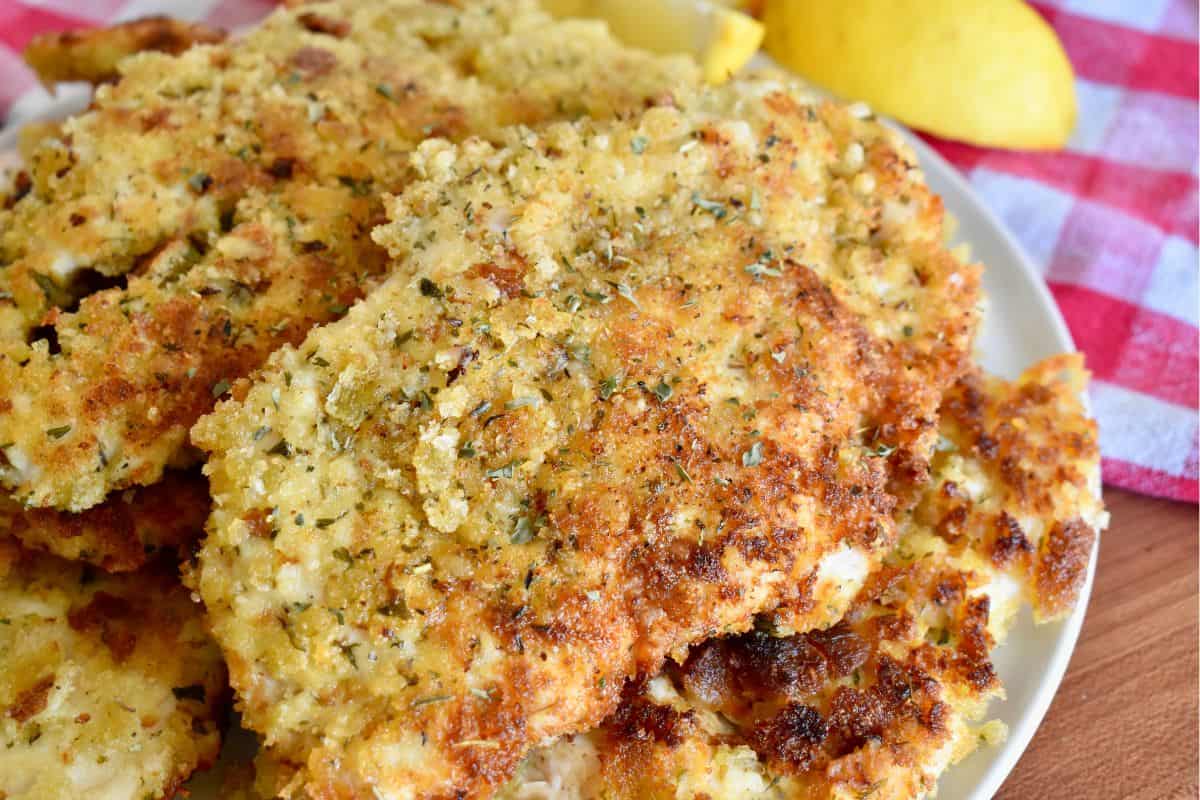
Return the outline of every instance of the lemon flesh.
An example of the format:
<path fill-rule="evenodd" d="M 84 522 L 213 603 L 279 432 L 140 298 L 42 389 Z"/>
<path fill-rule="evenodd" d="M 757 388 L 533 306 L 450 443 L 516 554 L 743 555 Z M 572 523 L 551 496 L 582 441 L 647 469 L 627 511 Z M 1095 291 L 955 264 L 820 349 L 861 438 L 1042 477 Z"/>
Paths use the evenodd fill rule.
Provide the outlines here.
<path fill-rule="evenodd" d="M 627 44 L 660 53 L 691 53 L 701 64 L 705 78 L 711 83 L 721 83 L 746 64 L 758 49 L 764 37 L 763 25 L 751 17 L 725 4 L 703 0 L 543 0 L 543 6 L 556 17 L 581 17 L 603 19 L 615 35 Z"/>
<path fill-rule="evenodd" d="M 776 60 L 823 87 L 845 97 L 864 100 L 876 109 L 918 129 L 980 145 L 1030 149 L 1059 148 L 1067 142 L 1076 118 L 1076 102 L 1072 68 L 1055 33 L 1031 7 L 1016 0 L 767 0 L 764 15 L 767 50 Z"/>

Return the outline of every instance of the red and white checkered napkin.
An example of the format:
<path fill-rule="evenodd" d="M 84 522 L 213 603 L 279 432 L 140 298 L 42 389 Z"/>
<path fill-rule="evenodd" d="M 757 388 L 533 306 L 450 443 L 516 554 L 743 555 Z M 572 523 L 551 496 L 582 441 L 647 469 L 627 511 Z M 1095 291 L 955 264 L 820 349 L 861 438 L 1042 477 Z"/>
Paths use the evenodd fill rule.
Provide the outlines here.
<path fill-rule="evenodd" d="M 1080 112 L 1077 129 L 1066 151 L 1047 154 L 989 150 L 932 139 L 931 143 L 967 176 L 977 192 L 1010 228 L 1042 270 L 1078 344 L 1095 375 L 1091 401 L 1101 424 L 1105 482 L 1149 494 L 1195 502 L 1198 494 L 1198 180 L 1197 8 L 1194 0 L 1049 0 L 1036 4 L 1058 32 L 1076 69 Z M 37 33 L 164 13 L 231 27 L 253 21 L 272 6 L 271 0 L 0 0 L 0 119 L 20 120 L 47 101 L 20 59 L 21 48 Z"/>
<path fill-rule="evenodd" d="M 1094 377 L 1090 398 L 1100 424 L 1105 482 L 1148 494 L 1196 502 L 1198 472 L 1198 210 L 1198 137 L 1197 8 L 1195 0 L 1051 0 L 1035 4 L 1058 32 L 1076 72 L 1079 118 L 1073 137 L 1064 152 L 1039 154 L 983 149 L 929 138 L 932 145 L 965 174 L 983 201 L 1005 222 L 1040 268 Z"/>

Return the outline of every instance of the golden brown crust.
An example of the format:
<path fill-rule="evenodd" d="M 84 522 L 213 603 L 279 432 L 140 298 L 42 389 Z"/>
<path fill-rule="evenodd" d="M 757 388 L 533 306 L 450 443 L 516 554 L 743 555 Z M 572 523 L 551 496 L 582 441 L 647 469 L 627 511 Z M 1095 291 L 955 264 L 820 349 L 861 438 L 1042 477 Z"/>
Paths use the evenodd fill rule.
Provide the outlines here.
<path fill-rule="evenodd" d="M 887 568 L 866 587 L 844 620 L 831 628 L 780 639 L 758 632 L 708 642 L 692 650 L 683 666 L 669 672 L 683 693 L 729 719 L 773 774 L 800 777 L 819 786 L 833 763 L 869 746 L 895 751 L 897 762 L 905 762 L 899 754 L 909 747 L 910 759 L 948 737 L 946 695 L 955 686 L 986 698 L 1000 687 L 987 656 L 992 642 L 987 631 L 987 598 L 970 599 L 964 595 L 939 607 L 945 621 L 934 643 L 914 645 L 907 637 L 928 623 L 912 617 L 920 607 L 916 596 L 937 577 L 967 579 L 969 575 L 934 571 L 926 563 Z"/>
<path fill-rule="evenodd" d="M 152 53 L 124 62 L 121 82 L 100 88 L 93 108 L 37 141 L 0 214 L 0 442 L 0 478 L 24 504 L 82 511 L 118 488 L 154 483 L 167 466 L 187 463 L 186 431 L 228 388 L 282 344 L 299 342 L 309 327 L 339 318 L 387 266 L 382 253 L 366 235 L 382 218 L 381 194 L 400 187 L 408 150 L 427 136 L 493 132 L 507 123 L 638 108 L 668 87 L 694 84 L 694 64 L 623 49 L 600 26 L 582 21 L 551 23 L 530 0 L 497 0 L 459 8 L 429 0 L 390 0 L 376 4 L 333 3 L 316 10 L 280 11 L 243 39 L 187 51 L 177 58 Z"/>
<path fill-rule="evenodd" d="M 938 604 L 930 602 L 933 587 L 953 578 L 976 590 L 978 578 L 933 556 L 911 561 L 896 560 L 865 587 L 843 621 L 829 629 L 779 639 L 760 631 L 711 640 L 691 649 L 686 662 L 650 682 L 631 683 L 619 710 L 594 732 L 536 753 L 500 797 L 665 798 L 727 799 L 763 795 L 801 800 L 866 796 L 914 800 L 931 792 L 942 769 L 974 744 L 966 722 L 978 714 L 977 706 L 1000 691 L 989 660 L 988 600 L 962 594 Z M 571 782 L 572 760 L 593 764 Z M 533 789 L 541 781 L 562 791 Z"/>
<path fill-rule="evenodd" d="M 1106 518 L 1099 500 L 1099 448 L 1095 422 L 1082 413 L 1080 397 L 1087 380 L 1079 355 L 1064 355 L 1039 363 L 1010 385 L 975 371 L 957 382 L 943 403 L 943 443 L 938 459 L 943 476 L 933 491 L 927 491 L 917 515 L 955 549 L 972 548 L 988 555 L 997 568 L 1018 576 L 1028 587 L 1038 619 L 1057 619 L 1071 610 L 1083 584 L 1096 537 Z M 976 484 L 983 481 L 987 488 L 981 492 Z M 975 466 L 961 470 L 964 460 Z"/>
<path fill-rule="evenodd" d="M 23 723 L 45 710 L 47 704 L 50 691 L 54 686 L 55 678 L 54 674 L 49 674 L 39 680 L 28 688 L 20 692 L 7 710 L 7 715 L 18 723 Z"/>
<path fill-rule="evenodd" d="M 1010 625 L 1020 600 L 1032 600 L 1042 618 L 1062 615 L 1074 606 L 1104 514 L 1092 484 L 1098 465 L 1095 430 L 1082 408 L 1080 392 L 1086 380 L 1078 356 L 1064 356 L 1038 364 L 1013 383 L 973 373 L 947 391 L 931 479 L 911 511 L 900 513 L 900 542 L 883 567 L 871 576 L 842 620 L 830 628 L 782 637 L 762 630 L 694 645 L 682 666 L 669 666 L 658 678 L 631 683 L 617 712 L 596 730 L 535 751 L 501 797 L 729 799 L 760 795 L 791 799 L 869 797 L 881 800 L 913 800 L 931 793 L 941 772 L 971 749 L 980 736 L 973 728 L 1001 687 L 990 655 Z"/>
<path fill-rule="evenodd" d="M 91 798 L 170 797 L 194 770 L 208 767 L 216 758 L 229 694 L 220 653 L 204 631 L 200 611 L 172 570 L 157 566 L 118 576 L 20 548 L 13 540 L 0 536 L 0 740 L 0 796 L 15 798 Z"/>
<path fill-rule="evenodd" d="M 26 48 L 24 58 L 43 83 L 50 84 L 61 82 L 82 81 L 97 84 L 115 81 L 119 76 L 119 65 L 122 60 L 137 53 L 152 51 L 177 55 L 198 44 L 215 44 L 224 40 L 226 32 L 201 24 L 156 16 L 139 19 L 105 28 L 44 34 L 34 37 Z"/>
<path fill-rule="evenodd" d="M 192 547 L 201 537 L 210 506 L 207 482 L 199 475 L 168 473 L 162 481 L 152 486 L 120 493 L 98 506 L 76 514 L 48 509 L 25 509 L 6 498 L 0 498 L 0 531 L 17 539 L 26 547 L 45 551 L 66 559 L 85 561 L 111 572 L 126 572 L 138 569 L 164 552 L 179 557 L 189 556 Z"/>
<path fill-rule="evenodd" d="M 247 722 L 299 769 L 296 785 L 321 798 L 377 789 L 431 796 L 484 796 L 503 780 L 533 742 L 590 726 L 616 707 L 623 682 L 716 633 L 745 630 L 759 612 L 790 603 L 784 624 L 808 628 L 844 608 L 819 576 L 839 556 L 866 571 L 893 542 L 893 464 L 928 462 L 940 386 L 962 368 L 972 334 L 977 273 L 942 247 L 940 210 L 885 129 L 766 80 L 619 123 L 584 122 L 510 133 L 510 148 L 428 141 L 413 158 L 420 177 L 388 208 L 393 222 L 375 232 L 397 263 L 394 273 L 339 321 L 276 353 L 255 381 L 195 427 L 192 439 L 211 453 L 208 468 L 218 501 L 195 579 L 229 659 Z M 877 181 L 878 193 L 853 190 L 859 172 Z"/>
<path fill-rule="evenodd" d="M 1087 570 L 1098 535 L 1096 529 L 1078 517 L 1062 522 L 1056 522 L 1042 541 L 1039 549 L 1035 577 L 1040 613 L 1049 618 L 1056 618 L 1064 615 L 1073 609 L 1086 579 Z"/>

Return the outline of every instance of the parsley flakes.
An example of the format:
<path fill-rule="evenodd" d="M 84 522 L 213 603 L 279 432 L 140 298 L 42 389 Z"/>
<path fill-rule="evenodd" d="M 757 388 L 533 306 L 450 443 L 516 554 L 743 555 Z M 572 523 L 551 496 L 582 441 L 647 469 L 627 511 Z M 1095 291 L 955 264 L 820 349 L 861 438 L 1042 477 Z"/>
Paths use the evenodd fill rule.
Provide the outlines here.
<path fill-rule="evenodd" d="M 419 282 L 419 288 L 422 295 L 428 297 L 437 299 L 441 299 L 444 295 L 443 291 L 432 280 L 422 277 Z"/>
<path fill-rule="evenodd" d="M 746 467 L 755 467 L 762 463 L 763 455 L 763 445 L 761 441 L 755 441 L 747 451 L 742 454 L 742 464 Z"/>
<path fill-rule="evenodd" d="M 506 464 L 498 468 L 486 471 L 484 475 L 488 478 L 512 478 L 514 473 L 514 468 L 518 465 L 518 461 L 511 461 Z"/>
<path fill-rule="evenodd" d="M 528 516 L 522 516 L 517 521 L 513 532 L 510 538 L 511 544 L 523 544 L 532 540 L 534 535 L 534 524 Z"/>
<path fill-rule="evenodd" d="M 723 204 L 703 198 L 698 192 L 693 192 L 691 199 L 693 204 L 702 210 L 712 214 L 718 220 L 722 219 L 727 215 L 727 211 Z"/>
<path fill-rule="evenodd" d="M 606 378 L 601 382 L 599 394 L 601 400 L 607 400 L 620 390 L 620 377 L 614 375 Z"/>
<path fill-rule="evenodd" d="M 744 267 L 746 272 L 757 278 L 768 277 L 779 277 L 783 274 L 781 270 L 769 267 L 757 262 Z"/>

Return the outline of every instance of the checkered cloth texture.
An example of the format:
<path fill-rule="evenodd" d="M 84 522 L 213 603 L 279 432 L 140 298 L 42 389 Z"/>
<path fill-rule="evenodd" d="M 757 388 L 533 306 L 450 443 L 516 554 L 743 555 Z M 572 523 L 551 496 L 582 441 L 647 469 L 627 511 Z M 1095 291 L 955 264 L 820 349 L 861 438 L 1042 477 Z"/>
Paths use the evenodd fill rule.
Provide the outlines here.
<path fill-rule="evenodd" d="M 1195 0 L 1049 0 L 1034 4 L 1057 31 L 1075 68 L 1080 109 L 1077 129 L 1063 152 L 1031 153 L 978 148 L 928 137 L 931 144 L 967 176 L 977 193 L 1018 238 L 1044 276 L 1094 376 L 1090 398 L 1101 429 L 1105 482 L 1151 495 L 1196 502 L 1198 482 L 1198 180 L 1198 87 L 1197 6 Z M 254 21 L 272 8 L 271 0 L 0 0 L 0 118 L 13 125 L 46 109 L 51 99 L 22 64 L 20 53 L 31 37 L 42 32 L 100 25 L 160 12 L 231 28 Z"/>

